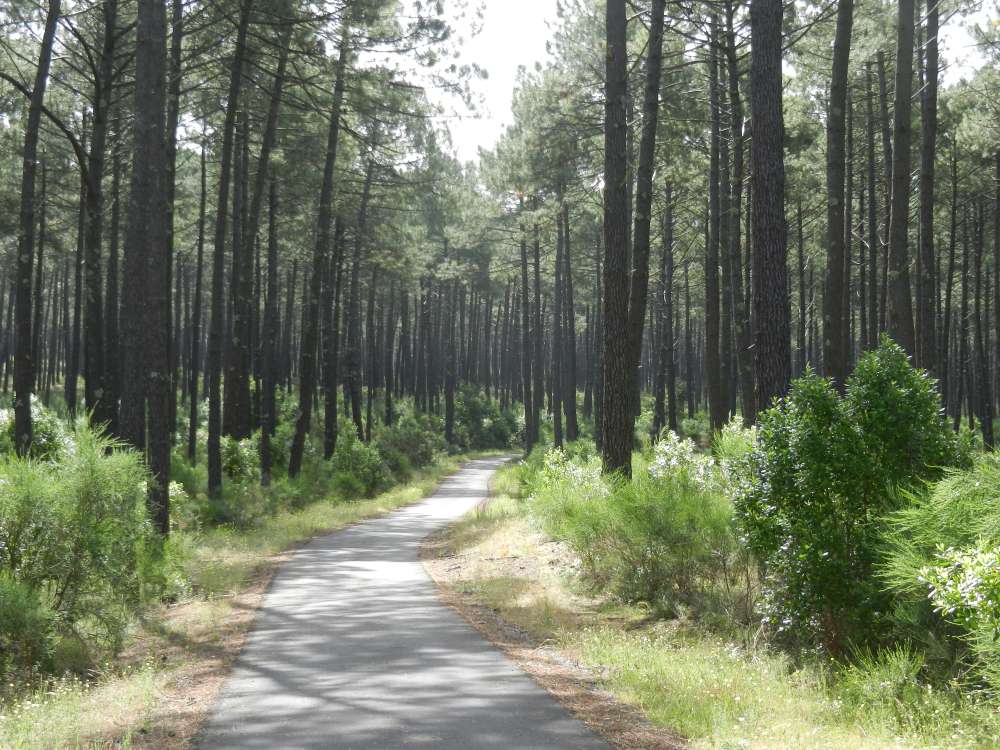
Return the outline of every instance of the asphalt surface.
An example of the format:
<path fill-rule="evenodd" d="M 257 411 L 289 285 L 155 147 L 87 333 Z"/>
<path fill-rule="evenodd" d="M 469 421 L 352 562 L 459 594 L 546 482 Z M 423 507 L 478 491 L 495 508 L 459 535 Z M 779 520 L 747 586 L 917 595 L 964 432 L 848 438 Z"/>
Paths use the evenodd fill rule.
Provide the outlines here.
<path fill-rule="evenodd" d="M 455 612 L 440 603 L 432 583 L 418 560 L 418 548 L 424 536 L 462 516 L 487 496 L 487 482 L 504 458 L 475 460 L 447 480 L 431 498 L 397 512 L 320 538 L 300 549 L 278 572 L 257 616 L 255 627 L 196 744 L 197 750 L 357 750 L 423 747 L 444 750 L 610 750 L 609 746 L 527 676 Z"/>

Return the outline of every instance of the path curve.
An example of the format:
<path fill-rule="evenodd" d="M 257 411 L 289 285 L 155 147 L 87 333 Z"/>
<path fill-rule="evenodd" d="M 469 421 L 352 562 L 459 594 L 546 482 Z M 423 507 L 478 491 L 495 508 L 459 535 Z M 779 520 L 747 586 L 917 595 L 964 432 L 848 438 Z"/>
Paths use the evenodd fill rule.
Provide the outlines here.
<path fill-rule="evenodd" d="M 487 496 L 487 481 L 506 459 L 490 458 L 470 462 L 422 503 L 311 541 L 282 566 L 264 599 L 251 634 L 195 745 L 201 750 L 388 750 L 392 748 L 426 747 L 442 750 L 610 750 L 609 746 L 527 676 L 455 612 L 442 605 L 417 555 L 423 537 L 466 513 Z"/>

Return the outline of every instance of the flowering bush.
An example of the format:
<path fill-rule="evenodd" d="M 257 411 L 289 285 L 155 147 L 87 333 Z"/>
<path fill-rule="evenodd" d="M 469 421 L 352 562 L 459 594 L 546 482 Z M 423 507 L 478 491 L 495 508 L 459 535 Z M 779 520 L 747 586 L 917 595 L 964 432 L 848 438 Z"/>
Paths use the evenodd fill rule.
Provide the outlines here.
<path fill-rule="evenodd" d="M 665 430 L 662 437 L 653 448 L 652 460 L 648 468 L 649 477 L 656 481 L 665 481 L 689 483 L 708 488 L 714 487 L 718 479 L 716 475 L 716 461 L 710 456 L 696 451 L 694 442 L 687 438 L 682 438 L 672 431 Z"/>
<path fill-rule="evenodd" d="M 1000 634 L 1000 551 L 990 551 L 979 549 L 957 550 L 950 548 L 936 553 L 937 565 L 922 568 L 920 579 L 930 587 L 929 598 L 937 611 L 948 619 L 973 631 L 988 629 L 995 634 Z"/>
<path fill-rule="evenodd" d="M 31 394 L 32 435 L 31 456 L 36 459 L 50 461 L 57 459 L 62 452 L 72 449 L 73 443 L 71 435 L 65 422 L 42 404 L 34 394 Z M 0 454 L 11 454 L 15 452 L 16 441 L 14 413 L 12 409 L 0 410 Z"/>

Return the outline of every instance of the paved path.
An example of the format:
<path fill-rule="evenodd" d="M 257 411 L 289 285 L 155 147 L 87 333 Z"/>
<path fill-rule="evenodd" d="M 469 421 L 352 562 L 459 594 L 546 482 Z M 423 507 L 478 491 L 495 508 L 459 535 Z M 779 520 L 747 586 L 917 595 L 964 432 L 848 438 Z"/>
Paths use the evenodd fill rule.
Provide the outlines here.
<path fill-rule="evenodd" d="M 278 572 L 257 616 L 255 627 L 197 742 L 198 750 L 383 750 L 418 747 L 446 750 L 611 750 L 608 746 L 455 613 L 440 604 L 432 583 L 418 560 L 418 545 L 426 535 L 466 513 L 487 496 L 487 480 L 505 459 L 492 458 L 474 461 L 446 481 L 431 498 L 397 512 L 314 540 L 295 554 Z"/>

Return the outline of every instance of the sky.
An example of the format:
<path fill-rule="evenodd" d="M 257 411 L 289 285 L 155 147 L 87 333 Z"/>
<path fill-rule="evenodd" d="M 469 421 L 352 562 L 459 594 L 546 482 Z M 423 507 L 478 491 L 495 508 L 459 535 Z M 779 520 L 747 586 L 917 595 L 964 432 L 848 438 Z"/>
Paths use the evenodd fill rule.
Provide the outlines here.
<path fill-rule="evenodd" d="M 446 119 L 457 157 L 463 162 L 477 159 L 479 147 L 491 149 L 512 120 L 511 101 L 519 65 L 532 69 L 536 62 L 544 63 L 550 59 L 544 47 L 551 34 L 548 24 L 556 19 L 556 0 L 483 0 L 482 32 L 470 39 L 464 29 L 465 42 L 459 62 L 477 64 L 488 71 L 489 79 L 472 81 L 473 90 L 482 97 L 482 116 L 469 115 Z M 941 37 L 942 54 L 952 63 L 943 71 L 942 82 L 951 86 L 983 63 L 964 24 L 985 19 L 985 14 L 981 11 L 971 15 L 965 22 L 959 18 L 953 18 L 943 27 Z M 430 96 L 447 108 L 463 112 L 466 108 L 453 96 L 430 92 Z M 469 6 L 475 6 L 477 0 L 470 0 Z"/>
<path fill-rule="evenodd" d="M 544 45 L 551 35 L 546 23 L 556 20 L 556 0 L 485 0 L 481 32 L 472 39 L 466 38 L 459 63 L 475 63 L 489 72 L 489 79 L 473 81 L 472 89 L 483 98 L 483 117 L 467 116 L 447 121 L 457 156 L 463 162 L 477 159 L 479 145 L 490 150 L 512 120 L 511 102 L 518 66 L 523 65 L 531 70 L 536 61 L 544 64 L 549 58 Z M 438 99 L 447 106 L 464 112 L 464 106 L 453 97 L 446 95 L 445 99 Z M 471 0 L 469 5 L 474 6 L 477 0 Z"/>

